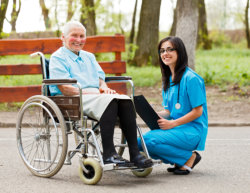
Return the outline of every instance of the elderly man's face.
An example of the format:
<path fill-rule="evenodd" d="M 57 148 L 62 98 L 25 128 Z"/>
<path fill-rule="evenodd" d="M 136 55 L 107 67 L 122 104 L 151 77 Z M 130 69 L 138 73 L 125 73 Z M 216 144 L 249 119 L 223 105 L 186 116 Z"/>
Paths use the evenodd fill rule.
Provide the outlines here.
<path fill-rule="evenodd" d="M 84 31 L 81 27 L 76 26 L 76 27 L 71 28 L 70 32 L 66 35 L 67 36 L 62 35 L 62 40 L 64 41 L 66 48 L 67 48 L 76 54 L 82 49 L 86 41 L 86 37 Z"/>

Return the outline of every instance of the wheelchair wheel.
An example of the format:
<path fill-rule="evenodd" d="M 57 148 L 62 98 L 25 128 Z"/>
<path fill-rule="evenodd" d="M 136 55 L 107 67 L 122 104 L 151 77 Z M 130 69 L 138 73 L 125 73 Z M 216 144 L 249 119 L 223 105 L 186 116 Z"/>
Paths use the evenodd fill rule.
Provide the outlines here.
<path fill-rule="evenodd" d="M 132 172 L 135 176 L 140 177 L 146 177 L 147 176 L 152 172 L 153 168 L 151 166 L 150 168 L 140 169 L 132 169 Z M 143 152 L 139 152 L 144 156 L 145 156 L 147 155 Z"/>
<path fill-rule="evenodd" d="M 102 168 L 99 162 L 96 160 L 92 158 L 88 158 L 83 161 L 83 164 L 85 167 L 89 172 L 90 173 L 85 173 L 80 165 L 79 171 L 79 175 L 81 179 L 85 184 L 92 185 L 97 184 L 100 180 L 102 176 L 103 172 Z"/>
<path fill-rule="evenodd" d="M 19 112 L 17 122 L 16 128 L 17 144 L 19 152 L 24 163 L 27 167 L 34 175 L 42 177 L 50 177 L 56 174 L 60 170 L 64 163 L 65 158 L 67 153 L 68 143 L 66 132 L 66 127 L 64 119 L 60 110 L 56 104 L 52 100 L 45 96 L 39 95 L 31 97 L 25 101 Z"/>

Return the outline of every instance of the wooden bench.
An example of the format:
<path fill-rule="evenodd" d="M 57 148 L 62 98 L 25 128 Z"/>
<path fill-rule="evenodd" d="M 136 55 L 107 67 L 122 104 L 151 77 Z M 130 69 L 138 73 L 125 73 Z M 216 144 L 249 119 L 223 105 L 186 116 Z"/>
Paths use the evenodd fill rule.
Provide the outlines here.
<path fill-rule="evenodd" d="M 92 53 L 105 53 L 112 52 L 115 56 L 113 61 L 98 61 L 100 65 L 106 74 L 114 74 L 117 76 L 119 76 L 126 72 L 126 62 L 121 60 L 121 53 L 125 51 L 125 40 L 124 36 L 118 34 L 113 36 L 93 36 L 87 37 L 86 44 L 83 49 Z M 6 40 L 0 40 L 0 56 L 13 55 L 28 55 L 38 51 L 47 54 L 51 54 L 55 51 L 62 46 L 62 41 L 58 38 L 52 38 L 48 39 L 28 39 Z M 0 102 L 20 102 L 24 101 L 31 96 L 41 94 L 41 85 L 31 85 L 29 86 L 22 86 L 0 87 Z M 15 65 L 7 64 L 0 64 L 0 75 L 23 75 L 40 74 L 42 73 L 40 64 L 19 64 Z M 126 84 L 122 83 L 115 83 L 109 86 L 114 89 L 119 93 L 126 93 Z"/>

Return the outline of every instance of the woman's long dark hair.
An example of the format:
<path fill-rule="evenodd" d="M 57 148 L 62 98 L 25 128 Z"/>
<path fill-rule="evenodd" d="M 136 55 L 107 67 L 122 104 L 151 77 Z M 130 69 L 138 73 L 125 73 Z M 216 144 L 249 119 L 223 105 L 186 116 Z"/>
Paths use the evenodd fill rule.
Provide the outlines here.
<path fill-rule="evenodd" d="M 158 46 L 158 50 L 160 50 L 163 43 L 167 41 L 169 41 L 172 45 L 175 50 L 176 50 L 177 54 L 177 60 L 175 68 L 175 74 L 174 79 L 173 81 L 174 85 L 179 84 L 187 66 L 188 66 L 188 58 L 185 46 L 183 42 L 179 37 L 170 36 L 161 40 Z M 165 65 L 162 60 L 159 52 L 158 51 L 159 57 L 159 61 L 161 69 L 162 77 L 162 82 L 164 91 L 166 91 L 170 86 L 170 82 L 169 80 L 171 73 L 169 66 Z"/>

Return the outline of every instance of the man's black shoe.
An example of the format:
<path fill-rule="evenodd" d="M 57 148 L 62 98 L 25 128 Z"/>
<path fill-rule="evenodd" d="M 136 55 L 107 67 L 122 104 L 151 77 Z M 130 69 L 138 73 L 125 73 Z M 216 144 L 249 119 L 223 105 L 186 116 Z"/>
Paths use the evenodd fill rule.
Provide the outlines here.
<path fill-rule="evenodd" d="M 114 155 L 104 160 L 104 164 L 110 164 L 110 163 L 118 165 L 118 166 L 129 167 L 133 166 L 134 164 L 123 158 L 117 154 Z"/>
<path fill-rule="evenodd" d="M 140 154 L 139 154 L 132 159 L 131 160 L 132 164 L 133 162 L 135 166 L 139 168 L 148 168 L 152 166 L 153 166 L 153 164 L 152 160 L 147 158 Z"/>

